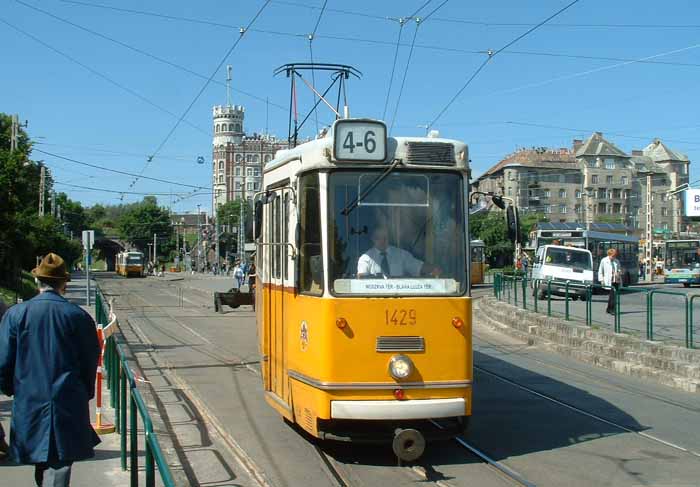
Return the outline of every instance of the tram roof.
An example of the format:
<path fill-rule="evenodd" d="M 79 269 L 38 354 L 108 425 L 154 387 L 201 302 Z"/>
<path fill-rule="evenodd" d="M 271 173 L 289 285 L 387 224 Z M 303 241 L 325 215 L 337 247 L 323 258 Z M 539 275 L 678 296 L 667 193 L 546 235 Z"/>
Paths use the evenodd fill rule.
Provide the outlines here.
<path fill-rule="evenodd" d="M 317 139 L 301 144 L 294 148 L 277 151 L 274 159 L 265 164 L 263 172 L 268 172 L 297 160 L 301 161 L 303 171 L 315 169 L 375 167 L 384 167 L 396 159 L 400 159 L 408 166 L 413 168 L 467 170 L 469 157 L 467 143 L 452 139 L 427 137 L 387 137 L 387 158 L 381 162 L 340 162 L 332 160 L 333 146 L 333 138 L 330 131 L 325 137 Z M 438 151 L 444 152 L 446 143 L 453 146 L 454 163 L 435 163 L 430 161 L 430 156 L 435 157 Z"/>

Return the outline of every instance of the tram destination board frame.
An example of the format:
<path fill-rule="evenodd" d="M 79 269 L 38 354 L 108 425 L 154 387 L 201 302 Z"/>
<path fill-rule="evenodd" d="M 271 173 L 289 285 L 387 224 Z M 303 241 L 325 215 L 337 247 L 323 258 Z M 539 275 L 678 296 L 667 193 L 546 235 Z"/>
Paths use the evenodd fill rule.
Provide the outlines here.
<path fill-rule="evenodd" d="M 387 127 L 382 121 L 367 119 L 339 119 L 334 123 L 333 132 L 333 159 L 338 162 L 385 162 L 387 158 Z"/>

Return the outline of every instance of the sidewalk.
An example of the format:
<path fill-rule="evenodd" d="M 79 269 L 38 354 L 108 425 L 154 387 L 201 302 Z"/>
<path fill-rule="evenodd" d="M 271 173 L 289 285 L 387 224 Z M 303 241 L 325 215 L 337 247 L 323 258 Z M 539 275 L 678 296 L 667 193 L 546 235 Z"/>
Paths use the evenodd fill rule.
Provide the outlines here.
<path fill-rule="evenodd" d="M 129 472 L 122 472 L 120 465 L 120 436 L 115 434 L 101 436 L 102 442 L 96 448 L 94 458 L 74 464 L 72 472 L 71 485 L 77 487 L 93 487 L 97 485 L 104 487 L 129 485 Z M 0 486 L 26 486 L 33 485 L 34 466 L 20 466 L 8 461 L 0 461 Z M 94 298 L 90 308 L 85 307 L 86 281 L 83 275 L 75 275 L 69 284 L 66 298 L 82 307 L 94 317 Z M 11 399 L 0 394 L 0 421 L 3 425 L 9 442 L 11 434 L 10 429 Z M 104 421 L 113 422 L 113 410 L 103 407 L 103 415 Z M 109 395 L 105 386 L 103 389 L 103 406 L 109 403 Z M 95 405 L 93 400 L 89 406 L 94 419 Z M 91 291 L 95 287 L 91 282 Z M 142 458 L 139 463 L 144 464 Z"/>

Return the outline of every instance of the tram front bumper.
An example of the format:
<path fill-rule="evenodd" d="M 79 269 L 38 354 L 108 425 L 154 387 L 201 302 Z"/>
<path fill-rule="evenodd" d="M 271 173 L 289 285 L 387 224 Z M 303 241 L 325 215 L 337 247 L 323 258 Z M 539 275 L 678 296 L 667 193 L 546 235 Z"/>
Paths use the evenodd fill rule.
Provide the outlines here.
<path fill-rule="evenodd" d="M 335 400 L 331 401 L 331 419 L 372 420 L 406 420 L 436 418 L 460 417 L 465 415 L 467 401 L 463 398 L 449 398 L 444 399 L 392 400 L 357 400 L 341 401 Z"/>

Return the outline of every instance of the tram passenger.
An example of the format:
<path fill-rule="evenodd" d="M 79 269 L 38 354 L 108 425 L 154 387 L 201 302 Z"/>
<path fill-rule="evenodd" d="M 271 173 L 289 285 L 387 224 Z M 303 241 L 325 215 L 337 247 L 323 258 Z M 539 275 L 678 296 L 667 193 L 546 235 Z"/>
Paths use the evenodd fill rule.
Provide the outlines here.
<path fill-rule="evenodd" d="M 381 277 L 387 278 L 394 277 L 415 277 L 428 274 L 437 277 L 440 273 L 440 268 L 428 265 L 416 258 L 408 251 L 389 245 L 388 236 L 388 231 L 386 227 L 376 227 L 372 233 L 373 247 L 367 250 L 358 260 L 357 278 Z"/>

